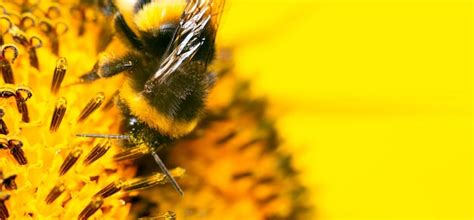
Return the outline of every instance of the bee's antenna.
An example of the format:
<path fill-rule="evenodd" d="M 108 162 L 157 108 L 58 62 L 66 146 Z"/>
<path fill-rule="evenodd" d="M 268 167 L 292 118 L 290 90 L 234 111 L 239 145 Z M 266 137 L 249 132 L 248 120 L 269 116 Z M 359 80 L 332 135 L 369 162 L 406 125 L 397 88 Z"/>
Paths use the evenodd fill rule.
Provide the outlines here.
<path fill-rule="evenodd" d="M 177 182 L 172 176 L 169 171 L 164 164 L 158 155 L 155 151 L 152 151 L 151 153 L 153 157 L 163 173 L 164 173 L 173 187 L 178 192 L 180 196 L 183 196 L 184 194 L 183 190 L 182 190 Z"/>
<path fill-rule="evenodd" d="M 112 134 L 76 134 L 77 137 L 82 137 L 97 138 L 101 138 L 118 139 L 124 139 L 128 140 L 130 139 L 130 135 Z"/>

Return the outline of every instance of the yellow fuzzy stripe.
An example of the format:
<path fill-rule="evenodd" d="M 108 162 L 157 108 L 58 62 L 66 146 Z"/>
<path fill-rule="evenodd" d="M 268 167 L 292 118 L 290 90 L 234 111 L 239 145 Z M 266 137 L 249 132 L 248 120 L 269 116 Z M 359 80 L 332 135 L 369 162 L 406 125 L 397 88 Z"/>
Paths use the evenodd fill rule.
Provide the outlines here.
<path fill-rule="evenodd" d="M 158 130 L 161 134 L 167 135 L 171 137 L 179 137 L 187 134 L 193 130 L 197 124 L 197 118 L 189 121 L 181 121 L 173 120 L 164 115 L 150 105 L 147 101 L 145 97 L 133 89 L 128 83 L 124 83 L 124 86 L 122 87 L 120 92 L 122 100 L 126 102 L 127 106 L 131 109 L 131 113 L 146 123 L 151 127 Z"/>
<path fill-rule="evenodd" d="M 174 21 L 178 21 L 181 16 L 186 5 L 186 2 L 183 0 L 162 0 L 160 1 L 154 1 L 146 6 L 135 15 L 134 20 L 137 27 L 140 31 L 147 31 L 159 29 L 161 25 L 167 22 Z"/>

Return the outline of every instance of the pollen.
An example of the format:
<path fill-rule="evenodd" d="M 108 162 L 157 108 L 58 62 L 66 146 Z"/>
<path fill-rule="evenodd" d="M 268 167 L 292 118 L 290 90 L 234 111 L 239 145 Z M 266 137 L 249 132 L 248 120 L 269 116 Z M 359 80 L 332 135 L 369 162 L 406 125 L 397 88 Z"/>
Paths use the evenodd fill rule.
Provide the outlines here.
<path fill-rule="evenodd" d="M 90 218 L 113 219 L 122 219 L 128 215 L 131 204 L 125 201 L 135 190 L 124 190 L 120 187 L 107 188 L 108 184 L 123 180 L 132 180 L 135 173 L 135 167 L 125 160 L 117 162 L 113 155 L 120 154 L 123 150 L 116 141 L 104 139 L 99 140 L 77 137 L 78 133 L 118 133 L 120 114 L 116 108 L 103 108 L 104 101 L 112 100 L 120 79 L 111 79 L 88 84 L 78 82 L 79 76 L 90 70 L 98 59 L 105 19 L 100 17 L 98 10 L 76 3 L 62 3 L 60 7 L 55 1 L 40 1 L 34 4 L 29 1 L 5 1 L 0 4 L 0 70 L 1 74 L 0 85 L 0 219 L 85 219 Z M 103 188 L 107 189 L 107 193 L 97 193 Z M 77 18 L 78 13 L 86 16 Z"/>

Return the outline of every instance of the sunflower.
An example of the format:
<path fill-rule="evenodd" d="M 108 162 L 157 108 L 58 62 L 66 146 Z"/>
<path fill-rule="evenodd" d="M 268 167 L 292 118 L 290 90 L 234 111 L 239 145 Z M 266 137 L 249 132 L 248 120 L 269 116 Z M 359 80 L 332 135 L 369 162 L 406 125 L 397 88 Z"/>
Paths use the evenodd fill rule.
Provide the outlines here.
<path fill-rule="evenodd" d="M 0 60 L 3 82 L 0 88 L 0 219 L 48 219 L 53 218 L 68 219 L 77 218 L 120 219 L 131 217 L 202 219 L 239 219 L 250 216 L 254 219 L 293 219 L 303 216 L 308 209 L 304 196 L 305 188 L 299 181 L 298 171 L 293 168 L 290 155 L 280 149 L 280 139 L 272 119 L 266 114 L 267 104 L 264 98 L 258 98 L 250 92 L 249 80 L 244 80 L 233 70 L 232 51 L 221 50 L 215 69 L 219 70 L 220 78 L 209 99 L 207 112 L 195 131 L 165 150 L 165 162 L 171 165 L 185 167 L 172 170 L 172 174 L 179 177 L 186 194 L 180 199 L 170 186 L 148 187 L 167 183 L 163 174 L 155 173 L 156 169 L 146 158 L 135 164 L 128 159 L 136 159 L 113 140 L 80 138 L 75 135 L 82 133 L 105 134 L 114 134 L 119 132 L 121 112 L 114 105 L 113 98 L 122 79 L 117 77 L 86 84 L 78 82 L 79 77 L 90 70 L 98 60 L 104 59 L 99 55 L 113 36 L 109 22 L 110 17 L 105 16 L 101 2 L 73 1 L 20 1 L 5 1 L 1 2 L 0 29 L 1 56 Z"/>

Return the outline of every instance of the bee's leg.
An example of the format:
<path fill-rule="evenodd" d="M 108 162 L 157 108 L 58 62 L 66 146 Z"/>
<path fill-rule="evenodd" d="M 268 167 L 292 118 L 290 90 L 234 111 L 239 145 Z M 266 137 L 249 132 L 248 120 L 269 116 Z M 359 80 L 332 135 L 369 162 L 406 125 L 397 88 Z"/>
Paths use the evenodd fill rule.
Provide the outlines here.
<path fill-rule="evenodd" d="M 100 61 L 100 60 L 96 63 L 91 71 L 85 74 L 80 77 L 80 82 L 91 82 L 98 79 L 111 77 L 123 72 L 129 69 L 133 66 L 132 58 L 129 56 L 125 56 L 117 59 L 113 59 L 105 61 Z"/>
<path fill-rule="evenodd" d="M 169 182 L 178 193 L 181 196 L 185 195 L 183 191 L 177 182 L 166 167 L 158 155 L 153 149 L 151 153 L 155 161 L 156 162 L 163 173 L 167 178 Z"/>

